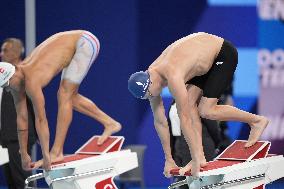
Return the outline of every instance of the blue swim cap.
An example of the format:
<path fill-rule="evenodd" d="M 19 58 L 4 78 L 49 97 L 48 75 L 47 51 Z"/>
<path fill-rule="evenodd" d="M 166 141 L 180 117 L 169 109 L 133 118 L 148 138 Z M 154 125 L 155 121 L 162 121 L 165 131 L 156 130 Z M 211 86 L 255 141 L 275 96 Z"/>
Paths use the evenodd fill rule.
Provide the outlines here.
<path fill-rule="evenodd" d="M 131 75 L 128 81 L 128 89 L 136 98 L 140 98 L 140 99 L 144 98 L 145 95 L 148 89 L 150 81 L 150 76 L 148 72 L 146 71 L 147 72 L 139 71 L 141 72 L 137 72 Z"/>

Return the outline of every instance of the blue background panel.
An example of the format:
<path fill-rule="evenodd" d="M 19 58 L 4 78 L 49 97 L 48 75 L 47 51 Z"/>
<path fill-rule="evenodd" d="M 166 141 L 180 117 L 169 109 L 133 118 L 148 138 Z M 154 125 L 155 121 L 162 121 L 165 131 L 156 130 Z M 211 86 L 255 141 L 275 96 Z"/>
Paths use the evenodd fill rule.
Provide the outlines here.
<path fill-rule="evenodd" d="M 207 7 L 203 12 L 193 30 L 193 32 L 202 31 L 218 35 L 230 41 L 238 47 L 257 47 L 257 12 L 255 7 L 243 7 L 239 6 L 231 7 L 213 6 L 215 7 Z"/>
<path fill-rule="evenodd" d="M 257 62 L 257 57 L 258 49 L 254 48 L 238 48 L 239 62 L 235 73 L 234 80 L 234 96 L 242 97 L 246 97 L 246 96 L 250 97 L 254 97 L 258 96 L 259 90 L 259 73 L 258 75 L 259 70 Z"/>
<path fill-rule="evenodd" d="M 209 5 L 212 6 L 253 6 L 255 7 L 257 3 L 257 0 L 207 0 Z"/>
<path fill-rule="evenodd" d="M 276 48 L 284 48 L 284 37 L 279 37 L 284 35 L 284 22 L 276 21 L 259 20 L 258 22 L 259 30 L 259 39 L 258 44 L 260 48 L 264 48 L 268 49 L 273 50 Z"/>

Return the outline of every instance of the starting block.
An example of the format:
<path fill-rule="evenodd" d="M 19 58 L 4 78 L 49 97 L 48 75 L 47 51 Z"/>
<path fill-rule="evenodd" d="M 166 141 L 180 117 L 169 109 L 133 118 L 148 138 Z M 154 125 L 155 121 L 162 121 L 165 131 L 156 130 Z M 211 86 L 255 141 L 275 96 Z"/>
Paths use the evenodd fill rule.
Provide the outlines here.
<path fill-rule="evenodd" d="M 188 185 L 189 189 L 264 189 L 265 185 L 283 177 L 284 177 L 284 159 L 283 155 L 269 155 L 268 152 L 272 143 L 265 141 L 260 141 L 248 148 L 243 147 L 247 141 L 236 140 L 227 149 L 212 161 L 207 164 L 203 171 L 200 172 L 198 179 L 194 179 L 188 171 L 185 175 L 187 179 L 172 184 L 167 188 L 172 189 L 184 185 Z M 179 169 L 171 169 L 171 174 L 175 176 L 179 176 Z"/>
<path fill-rule="evenodd" d="M 73 154 L 68 156 L 65 156 L 62 162 L 53 163 L 50 171 L 49 171 L 33 175 L 26 179 L 26 188 L 28 188 L 29 183 L 39 179 L 44 178 L 49 187 L 53 189 L 60 189 L 64 188 L 73 189 L 117 189 L 117 188 L 113 181 L 114 177 L 137 167 L 138 167 L 138 163 L 137 154 L 128 150 L 120 150 L 124 141 L 124 138 L 120 136 L 110 136 L 103 145 L 97 145 L 98 136 L 94 136 L 88 141 Z"/>
<path fill-rule="evenodd" d="M 1 144 L 0 146 L 0 158 L 1 156 L 0 161 L 0 165 L 2 165 L 8 163 L 9 161 L 8 149 L 6 148 L 2 148 Z"/>

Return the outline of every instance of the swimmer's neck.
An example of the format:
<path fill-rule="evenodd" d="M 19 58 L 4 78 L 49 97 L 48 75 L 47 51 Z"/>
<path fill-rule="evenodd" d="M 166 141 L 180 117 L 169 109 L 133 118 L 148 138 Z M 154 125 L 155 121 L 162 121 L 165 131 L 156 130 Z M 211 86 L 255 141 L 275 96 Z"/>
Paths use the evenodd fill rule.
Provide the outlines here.
<path fill-rule="evenodd" d="M 9 88 L 15 91 L 20 91 L 25 85 L 25 77 L 24 72 L 21 66 L 17 65 L 15 67 L 16 69 L 14 74 L 11 78 L 9 82 L 10 83 L 8 87 L 6 88 Z"/>

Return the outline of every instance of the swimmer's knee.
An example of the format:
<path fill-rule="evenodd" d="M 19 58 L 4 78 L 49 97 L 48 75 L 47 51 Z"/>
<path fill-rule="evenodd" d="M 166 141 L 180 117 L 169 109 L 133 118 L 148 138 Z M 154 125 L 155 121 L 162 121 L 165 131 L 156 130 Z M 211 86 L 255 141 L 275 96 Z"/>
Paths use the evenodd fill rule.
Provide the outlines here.
<path fill-rule="evenodd" d="M 61 86 L 57 92 L 57 96 L 58 100 L 66 100 L 64 101 L 68 100 L 72 100 L 73 96 L 77 95 L 76 94 L 76 92 L 71 90 L 66 90 L 66 89 L 62 87 Z"/>
<path fill-rule="evenodd" d="M 79 104 L 79 100 L 78 96 L 79 94 L 78 93 L 72 96 L 72 101 L 73 107 L 77 107 Z"/>

